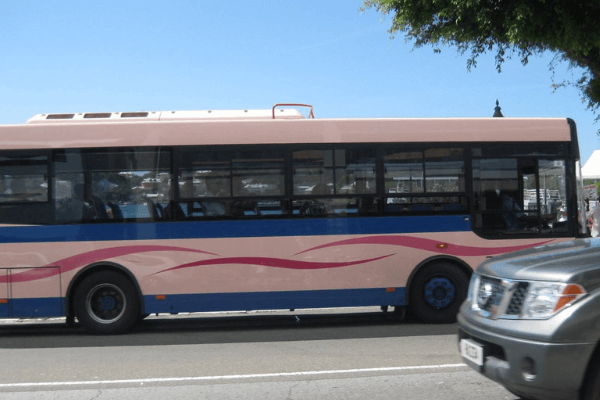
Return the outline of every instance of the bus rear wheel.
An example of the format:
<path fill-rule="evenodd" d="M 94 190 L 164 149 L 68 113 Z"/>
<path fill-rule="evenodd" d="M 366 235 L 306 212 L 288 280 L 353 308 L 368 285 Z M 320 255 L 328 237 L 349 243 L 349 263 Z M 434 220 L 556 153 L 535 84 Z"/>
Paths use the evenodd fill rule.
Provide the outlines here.
<path fill-rule="evenodd" d="M 469 279 L 465 272 L 455 265 L 448 262 L 437 262 L 421 268 L 413 279 L 410 287 L 409 302 L 411 310 L 417 318 L 426 323 L 451 323 L 456 321 L 456 316 L 462 303 L 466 297 L 468 289 Z"/>
<path fill-rule="evenodd" d="M 83 279 L 76 289 L 73 300 L 73 306 L 75 314 L 80 323 L 89 331 L 99 334 L 119 334 L 130 328 L 139 318 L 139 300 L 136 289 L 131 281 L 122 274 L 112 271 L 101 271 L 92 274 Z"/>

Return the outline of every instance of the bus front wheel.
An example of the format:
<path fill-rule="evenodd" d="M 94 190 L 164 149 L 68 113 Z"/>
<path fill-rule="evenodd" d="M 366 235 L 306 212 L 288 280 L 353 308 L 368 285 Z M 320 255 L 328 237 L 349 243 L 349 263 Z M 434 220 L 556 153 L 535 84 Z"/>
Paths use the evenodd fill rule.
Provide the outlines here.
<path fill-rule="evenodd" d="M 131 281 L 122 274 L 112 271 L 101 271 L 92 274 L 83 279 L 76 289 L 73 300 L 73 306 L 75 314 L 80 323 L 89 331 L 100 334 L 118 334 L 125 331 L 138 321 L 139 315 L 139 300 L 136 289 Z"/>
<path fill-rule="evenodd" d="M 468 289 L 469 279 L 465 272 L 455 265 L 448 262 L 437 262 L 421 268 L 413 279 L 410 288 L 409 303 L 411 310 L 417 318 L 426 323 L 451 323 L 456 321 L 456 316 L 462 303 L 466 297 Z"/>

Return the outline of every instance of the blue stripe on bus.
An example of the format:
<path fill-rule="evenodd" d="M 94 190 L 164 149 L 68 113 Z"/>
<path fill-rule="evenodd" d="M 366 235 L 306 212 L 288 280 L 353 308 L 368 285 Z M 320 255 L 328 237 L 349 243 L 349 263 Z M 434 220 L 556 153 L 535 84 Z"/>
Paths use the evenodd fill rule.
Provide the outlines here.
<path fill-rule="evenodd" d="M 144 295 L 145 314 L 161 313 L 204 312 L 289 309 L 314 308 L 354 307 L 367 306 L 395 306 L 406 305 L 405 288 L 396 288 L 392 291 L 385 288 L 353 289 L 298 291 L 247 293 L 182 294 L 178 295 L 166 295 L 164 300 L 157 300 L 155 295 Z M 0 318 L 35 318 L 64 316 L 64 299 L 59 297 L 53 298 L 36 298 L 12 299 L 7 303 L 0 303 Z"/>
<path fill-rule="evenodd" d="M 22 298 L 10 299 L 8 302 L 0 304 L 0 318 L 30 318 L 53 317 L 64 316 L 64 299 L 59 297 L 54 297 L 52 298 Z"/>
<path fill-rule="evenodd" d="M 23 226 L 0 227 L 0 243 L 19 243 L 81 241 L 144 240 L 169 239 L 218 238 L 255 237 L 335 235 L 408 233 L 431 232 L 447 232 L 470 231 L 470 217 L 462 215 L 449 216 L 427 216 L 344 218 L 300 219 L 268 219 L 179 222 L 139 223 L 106 223 L 66 225 Z"/>
<path fill-rule="evenodd" d="M 161 313 L 203 312 L 228 311 L 263 310 L 313 308 L 356 307 L 365 306 L 395 306 L 406 305 L 405 288 L 397 288 L 393 291 L 381 288 L 373 289 L 349 289 L 271 292 L 243 293 L 186 294 L 174 295 L 166 295 L 163 300 L 159 300 L 153 295 L 144 296 L 145 310 L 146 314 Z"/>

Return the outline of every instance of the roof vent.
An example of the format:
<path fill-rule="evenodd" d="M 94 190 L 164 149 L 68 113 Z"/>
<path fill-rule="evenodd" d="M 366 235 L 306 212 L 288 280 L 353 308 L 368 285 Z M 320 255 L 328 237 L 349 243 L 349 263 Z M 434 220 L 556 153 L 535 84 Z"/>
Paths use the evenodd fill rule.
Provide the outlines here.
<path fill-rule="evenodd" d="M 122 118 L 131 118 L 148 117 L 148 112 L 123 112 L 121 115 Z"/>
<path fill-rule="evenodd" d="M 48 114 L 46 118 L 47 119 L 51 120 L 58 119 L 70 119 L 74 118 L 75 114 Z"/>
<path fill-rule="evenodd" d="M 84 119 L 97 118 L 110 118 L 111 114 L 112 113 L 85 113 L 83 117 Z"/>

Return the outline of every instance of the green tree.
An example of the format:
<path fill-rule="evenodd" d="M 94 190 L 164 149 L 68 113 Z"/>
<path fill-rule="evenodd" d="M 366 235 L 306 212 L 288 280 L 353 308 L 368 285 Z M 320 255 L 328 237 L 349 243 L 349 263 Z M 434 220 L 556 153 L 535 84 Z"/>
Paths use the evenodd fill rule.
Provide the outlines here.
<path fill-rule="evenodd" d="M 494 52 L 496 68 L 500 73 L 504 61 L 516 55 L 525 66 L 530 57 L 546 51 L 554 51 L 555 57 L 549 68 L 553 70 L 559 61 L 566 61 L 578 73 L 573 81 L 552 82 L 554 88 L 572 85 L 580 90 L 582 99 L 588 108 L 596 112 L 600 105 L 600 0 L 364 0 L 365 7 L 371 7 L 384 14 L 392 15 L 392 25 L 389 31 L 393 35 L 400 32 L 404 33 L 407 40 L 417 47 L 432 45 L 435 52 L 440 52 L 440 46 L 456 47 L 460 54 L 468 54 L 467 69 L 475 68 L 479 54 Z"/>

